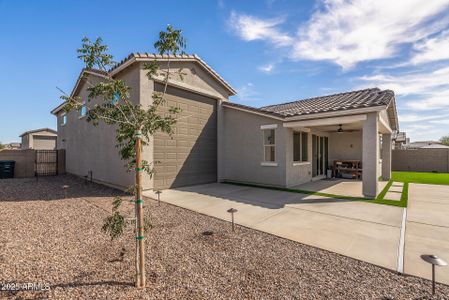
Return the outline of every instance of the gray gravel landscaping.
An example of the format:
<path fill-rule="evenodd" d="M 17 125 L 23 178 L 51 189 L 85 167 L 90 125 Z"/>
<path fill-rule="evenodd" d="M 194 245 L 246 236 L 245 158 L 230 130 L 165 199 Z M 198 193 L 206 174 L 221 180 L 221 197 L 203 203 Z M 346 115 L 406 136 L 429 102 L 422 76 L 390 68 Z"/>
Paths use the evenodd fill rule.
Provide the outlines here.
<path fill-rule="evenodd" d="M 403 276 L 370 264 L 256 231 L 238 226 L 234 234 L 229 223 L 170 205 L 147 200 L 146 209 L 151 217 L 152 229 L 146 234 L 147 288 L 142 290 L 134 288 L 134 236 L 131 225 L 122 238 L 112 242 L 101 230 L 103 219 L 109 215 L 111 199 L 122 192 L 69 176 L 39 178 L 39 183 L 32 179 L 0 179 L 0 284 L 11 283 L 41 283 L 50 285 L 49 291 L 0 291 L 0 298 L 23 299 L 166 299 L 292 299 L 431 299 L 429 281 L 411 276 Z M 437 299 L 449 299 L 449 286 L 437 284 Z M 127 202 L 123 204 L 125 211 L 132 215 L 133 206 Z M 70 185 L 65 200 L 62 185 Z M 204 235 L 204 231 L 212 231 L 213 235 Z"/>

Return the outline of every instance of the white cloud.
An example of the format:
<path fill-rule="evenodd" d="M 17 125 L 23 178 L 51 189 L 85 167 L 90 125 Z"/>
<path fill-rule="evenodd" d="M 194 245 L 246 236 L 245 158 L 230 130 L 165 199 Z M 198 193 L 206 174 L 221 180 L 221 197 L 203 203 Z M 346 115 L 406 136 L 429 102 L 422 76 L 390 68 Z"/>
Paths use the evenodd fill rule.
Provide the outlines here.
<path fill-rule="evenodd" d="M 263 19 L 248 15 L 232 12 L 229 20 L 229 24 L 244 41 L 264 40 L 268 41 L 277 47 L 292 45 L 293 40 L 290 36 L 279 29 L 278 25 L 284 23 L 285 19 L 283 18 Z"/>
<path fill-rule="evenodd" d="M 274 64 L 265 64 L 267 65 L 263 65 L 258 68 L 261 71 L 268 73 L 272 72 L 274 68 Z"/>
<path fill-rule="evenodd" d="M 414 47 L 415 52 L 410 61 L 413 64 L 417 64 L 424 63 L 441 60 L 449 59 L 449 30 L 441 32 L 438 36 L 432 38 L 428 38 L 415 44 Z"/>
<path fill-rule="evenodd" d="M 341 0 L 326 0 L 322 9 L 314 13 L 307 25 L 299 30 L 299 37 L 294 46 L 293 57 L 299 59 L 322 60 L 330 60 L 340 65 L 344 68 L 351 68 L 360 62 L 391 57 L 397 54 L 400 46 L 405 43 L 413 43 L 443 29 L 447 22 L 443 22 L 441 18 L 435 21 L 431 18 L 442 12 L 449 4 L 448 0 L 429 0 L 425 1 L 419 0 L 374 0 L 370 1 L 364 0 L 345 1 Z"/>
<path fill-rule="evenodd" d="M 253 84 L 251 83 L 247 83 L 237 88 L 237 98 L 242 102 L 252 101 L 256 101 L 259 100 L 259 94 L 255 89 Z"/>
<path fill-rule="evenodd" d="M 411 73 L 401 73 L 393 75 L 383 74 L 368 76 L 363 76 L 358 79 L 366 82 L 366 86 L 377 86 L 383 89 L 390 89 L 400 96 L 407 96 L 407 101 L 404 105 L 410 108 L 416 110 L 443 109 L 449 109 L 449 67 L 445 67 L 434 70 L 427 70 Z"/>

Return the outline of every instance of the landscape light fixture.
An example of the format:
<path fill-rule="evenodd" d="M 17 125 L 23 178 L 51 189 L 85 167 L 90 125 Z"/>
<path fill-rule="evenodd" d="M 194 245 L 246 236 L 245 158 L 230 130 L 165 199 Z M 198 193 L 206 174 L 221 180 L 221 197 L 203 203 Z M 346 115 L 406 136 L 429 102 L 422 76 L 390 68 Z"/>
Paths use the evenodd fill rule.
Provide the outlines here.
<path fill-rule="evenodd" d="M 232 229 L 233 233 L 235 231 L 234 220 L 234 212 L 235 214 L 238 210 L 234 208 L 231 208 L 226 211 L 229 213 L 231 213 L 232 219 Z"/>
<path fill-rule="evenodd" d="M 67 198 L 67 191 L 69 187 L 69 185 L 63 185 L 63 187 L 62 187 L 64 191 L 64 198 Z"/>
<path fill-rule="evenodd" d="M 428 263 L 430 263 L 432 266 L 432 295 L 435 295 L 435 266 L 447 266 L 447 262 L 440 258 L 435 255 L 421 255 L 421 258 Z"/>
<path fill-rule="evenodd" d="M 163 192 L 159 190 L 158 189 L 155 193 L 157 194 L 158 200 L 158 207 L 160 204 L 160 194 Z"/>

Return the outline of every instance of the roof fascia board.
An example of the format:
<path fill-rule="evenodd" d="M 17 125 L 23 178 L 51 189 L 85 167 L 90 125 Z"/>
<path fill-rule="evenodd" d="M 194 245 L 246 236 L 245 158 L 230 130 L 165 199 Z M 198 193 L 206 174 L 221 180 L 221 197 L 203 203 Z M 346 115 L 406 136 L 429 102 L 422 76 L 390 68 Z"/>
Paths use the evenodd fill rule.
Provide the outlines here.
<path fill-rule="evenodd" d="M 284 118 L 279 117 L 275 116 L 265 113 L 255 111 L 248 109 L 247 109 L 240 107 L 233 106 L 223 105 L 223 107 L 228 108 L 229 108 L 245 112 L 258 115 L 265 117 L 266 117 L 278 120 L 284 121 Z"/>
<path fill-rule="evenodd" d="M 368 118 L 366 114 L 361 114 L 359 115 L 355 115 L 339 117 L 335 117 L 316 119 L 311 120 L 297 121 L 293 122 L 283 123 L 283 127 L 289 128 L 304 127 L 324 126 L 338 124 L 345 124 L 352 123 L 360 121 L 364 121 Z"/>
<path fill-rule="evenodd" d="M 70 97 L 74 97 L 75 93 L 78 88 L 85 73 L 96 76 L 104 78 L 109 78 L 105 75 L 104 75 L 94 72 L 87 70 L 83 70 L 80 74 L 70 95 Z M 62 103 L 51 111 L 52 114 L 56 114 L 65 106 L 66 102 L 65 102 L 63 103 Z"/>
<path fill-rule="evenodd" d="M 389 125 L 384 121 L 386 120 L 382 120 L 384 119 L 379 115 L 379 116 L 380 130 L 381 128 L 380 132 L 383 133 L 391 134 L 393 132 Z"/>
<path fill-rule="evenodd" d="M 344 110 L 329 112 L 319 113 L 307 115 L 294 116 L 290 117 L 286 117 L 285 120 L 287 122 L 289 121 L 304 120 L 322 118 L 346 115 L 350 115 L 366 113 L 373 112 L 378 112 L 386 109 L 386 108 L 385 104 L 381 106 L 362 108 L 356 109 Z"/>
<path fill-rule="evenodd" d="M 216 72 L 211 69 L 206 63 L 199 58 L 161 58 L 141 57 L 133 57 L 115 69 L 110 72 L 111 76 L 115 75 L 135 62 L 148 61 L 154 61 L 152 60 L 163 61 L 192 62 L 196 62 L 200 64 L 203 68 L 227 89 L 233 96 L 237 93 L 234 89 L 221 78 L 217 76 Z"/>

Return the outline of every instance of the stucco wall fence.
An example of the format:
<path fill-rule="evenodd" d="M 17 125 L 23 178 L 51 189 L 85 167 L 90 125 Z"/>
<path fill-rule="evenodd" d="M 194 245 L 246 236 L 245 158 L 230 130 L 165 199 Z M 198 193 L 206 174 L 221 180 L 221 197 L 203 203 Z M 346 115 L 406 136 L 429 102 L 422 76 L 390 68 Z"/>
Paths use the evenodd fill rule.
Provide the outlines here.
<path fill-rule="evenodd" d="M 392 171 L 407 171 L 426 172 L 430 172 L 449 173 L 449 149 L 417 149 L 413 150 L 392 150 Z"/>
<path fill-rule="evenodd" d="M 30 149 L 28 150 L 4 150 L 0 151 L 0 160 L 11 160 L 15 161 L 14 177 L 17 178 L 35 177 L 35 166 L 36 150 Z M 58 174 L 65 174 L 65 150 L 58 150 Z"/>

